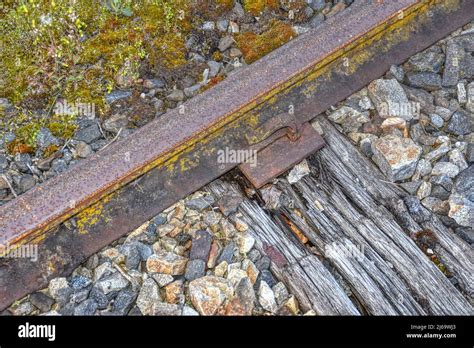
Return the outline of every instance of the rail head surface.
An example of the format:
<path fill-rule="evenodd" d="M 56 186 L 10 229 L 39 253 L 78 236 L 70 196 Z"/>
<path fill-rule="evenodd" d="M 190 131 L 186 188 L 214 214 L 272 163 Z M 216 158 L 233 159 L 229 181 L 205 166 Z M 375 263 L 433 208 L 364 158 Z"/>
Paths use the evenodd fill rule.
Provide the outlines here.
<path fill-rule="evenodd" d="M 137 131 L 130 136 L 115 143 L 84 161 L 75 167 L 40 185 L 0 207 L 0 239 L 3 243 L 14 244 L 34 233 L 52 228 L 116 189 L 128 183 L 148 170 L 171 157 L 173 153 L 180 151 L 236 118 L 271 96 L 271 92 L 286 84 L 294 82 L 314 65 L 327 58 L 366 33 L 392 18 L 420 5 L 420 1 L 414 0 L 374 1 L 367 0 L 358 2 L 343 12 L 344 20 L 340 20 L 341 15 L 330 18 L 318 28 L 296 38 L 248 67 L 229 77 L 213 88 L 185 103 L 183 115 L 175 109 L 168 112 Z"/>

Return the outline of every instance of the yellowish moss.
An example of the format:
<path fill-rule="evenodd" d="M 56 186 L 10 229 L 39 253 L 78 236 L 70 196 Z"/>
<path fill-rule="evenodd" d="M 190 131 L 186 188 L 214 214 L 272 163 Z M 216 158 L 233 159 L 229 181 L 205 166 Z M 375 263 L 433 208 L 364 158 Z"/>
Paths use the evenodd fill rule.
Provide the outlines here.
<path fill-rule="evenodd" d="M 244 0 L 243 5 L 244 9 L 248 12 L 254 16 L 258 16 L 265 10 L 270 10 L 274 11 L 278 10 L 279 6 L 279 0 Z"/>
<path fill-rule="evenodd" d="M 7 0 L 0 3 L 0 60 L 2 64 L 0 71 L 0 97 L 6 97 L 20 110 L 38 109 L 45 111 L 52 109 L 58 97 L 66 100 L 69 104 L 86 103 L 95 105 L 96 112 L 100 115 L 108 110 L 104 98 L 105 94 L 118 87 L 132 87 L 138 78 L 140 65 L 171 69 L 185 64 L 186 49 L 184 43 L 185 38 L 192 28 L 190 0 L 119 0 L 113 7 L 109 1 L 86 0 L 77 1 L 63 0 Z M 27 146 L 34 149 L 34 142 L 37 125 L 46 126 L 58 137 L 69 138 L 74 130 L 73 118 L 55 119 L 50 122 L 43 120 L 34 120 L 35 116 L 27 122 L 29 134 L 22 134 L 12 148 L 24 151 Z M 3 113 L 0 127 L 14 131 L 26 124 L 19 116 L 4 124 Z M 228 8 L 233 0 L 215 0 L 219 7 Z"/>
<path fill-rule="evenodd" d="M 234 0 L 191 0 L 192 4 L 191 6 L 192 8 L 193 16 L 195 16 L 206 19 L 214 20 L 225 13 L 232 9 L 234 5 Z"/>
<path fill-rule="evenodd" d="M 247 32 L 235 35 L 235 39 L 239 48 L 242 52 L 244 58 L 247 63 L 251 63 L 255 61 L 284 44 L 297 35 L 289 24 L 278 21 L 274 21 L 269 29 L 261 34 L 256 34 L 252 32 Z"/>

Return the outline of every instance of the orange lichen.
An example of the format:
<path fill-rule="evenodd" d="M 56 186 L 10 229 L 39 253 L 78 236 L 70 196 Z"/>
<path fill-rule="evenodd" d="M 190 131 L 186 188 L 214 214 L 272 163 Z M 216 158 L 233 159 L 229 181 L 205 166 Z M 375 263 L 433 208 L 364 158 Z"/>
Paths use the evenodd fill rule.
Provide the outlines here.
<path fill-rule="evenodd" d="M 239 48 L 241 51 L 246 62 L 251 63 L 255 61 L 284 44 L 297 35 L 289 24 L 278 21 L 274 21 L 269 29 L 261 34 L 256 34 L 252 32 L 246 32 L 235 35 L 235 39 Z"/>
<path fill-rule="evenodd" d="M 204 86 L 200 88 L 200 92 L 202 92 L 211 88 L 223 80 L 225 78 L 222 76 L 217 76 L 215 77 L 210 79 L 208 83 Z"/>

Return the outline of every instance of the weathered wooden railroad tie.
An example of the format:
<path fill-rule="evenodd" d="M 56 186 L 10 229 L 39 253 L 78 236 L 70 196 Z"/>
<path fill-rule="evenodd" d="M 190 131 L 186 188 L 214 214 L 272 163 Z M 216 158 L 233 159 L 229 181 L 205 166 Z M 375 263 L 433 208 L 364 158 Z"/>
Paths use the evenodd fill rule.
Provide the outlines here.
<path fill-rule="evenodd" d="M 347 10 L 329 19 L 314 32 L 304 34 L 176 109 L 168 112 L 125 139 L 118 141 L 81 163 L 71 171 L 63 173 L 0 207 L 0 241 L 11 249 L 27 244 L 38 244 L 39 258 L 36 262 L 25 259 L 0 259 L 0 309 L 4 309 L 17 299 L 45 286 L 51 278 L 68 274 L 89 256 L 142 224 L 177 201 L 238 166 L 257 189 L 324 145 L 324 141 L 309 124 L 318 115 L 385 73 L 392 64 L 398 64 L 474 19 L 474 3 L 470 0 L 409 0 L 375 1 L 358 1 Z M 316 244 L 339 238 L 333 231 L 338 223 L 348 237 L 363 243 L 372 233 L 383 240 L 390 235 L 398 249 L 392 254 L 371 246 L 370 253 L 386 257 L 395 263 L 403 258 L 406 262 L 403 268 L 389 269 L 375 259 L 373 265 L 335 263 L 336 270 L 352 281 L 351 285 L 361 305 L 356 307 L 341 291 L 325 267 L 276 226 L 264 221 L 253 221 L 253 231 L 264 241 L 279 245 L 275 255 L 286 255 L 283 262 L 274 262 L 275 271 L 283 278 L 290 277 L 289 282 L 304 287 L 293 289 L 305 306 L 324 314 L 356 314 L 365 311 L 372 314 L 472 313 L 472 308 L 466 298 L 443 277 L 415 246 L 390 219 L 378 215 L 375 221 L 345 226 L 344 220 L 360 219 L 347 202 L 347 217 L 335 210 L 330 221 L 311 215 L 309 227 L 288 209 L 286 216 Z M 463 289 L 472 296 L 472 261 L 460 259 L 467 253 L 454 254 L 451 247 L 461 248 L 461 241 L 449 236 L 435 218 L 430 223 L 443 242 L 441 252 L 461 280 Z M 337 162 L 343 150 L 327 140 L 329 146 L 316 156 L 324 166 L 342 166 L 337 173 L 339 181 L 350 180 L 360 175 L 370 182 L 369 173 L 359 174 Z M 299 186 L 304 195 L 301 204 L 310 205 L 313 198 L 339 208 L 345 204 L 344 194 L 356 194 L 343 185 L 341 196 L 325 195 L 312 188 L 316 183 L 306 178 Z M 218 162 L 218 152 L 226 149 L 258 151 L 258 167 L 238 163 Z M 387 194 L 395 199 L 399 193 L 374 183 L 368 190 L 371 195 Z M 242 209 L 248 214 L 259 207 L 247 202 Z M 414 220 L 404 228 L 415 229 L 421 227 Z M 397 205 L 384 207 L 396 215 Z M 324 236 L 314 233 L 315 227 L 326 231 Z M 391 298 L 400 295 L 406 300 L 397 302 Z M 358 280 L 357 271 L 366 276 Z M 293 272 L 285 272 L 289 264 Z M 372 198 L 371 204 L 377 204 L 377 199 Z"/>

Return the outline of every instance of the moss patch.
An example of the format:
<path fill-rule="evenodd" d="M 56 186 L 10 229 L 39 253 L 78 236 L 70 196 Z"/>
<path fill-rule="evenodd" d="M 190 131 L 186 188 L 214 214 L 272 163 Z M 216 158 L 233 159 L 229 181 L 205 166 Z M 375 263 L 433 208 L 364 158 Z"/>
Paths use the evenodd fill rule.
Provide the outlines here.
<path fill-rule="evenodd" d="M 256 34 L 252 32 L 247 32 L 235 35 L 235 39 L 239 48 L 242 52 L 244 59 L 249 64 L 259 59 L 287 42 L 297 35 L 289 24 L 279 21 L 273 21 L 271 24 L 269 29 L 261 34 Z"/>
<path fill-rule="evenodd" d="M 9 148 L 25 151 L 25 145 L 34 150 L 35 132 L 49 122 L 52 133 L 61 138 L 71 137 L 75 117 L 59 119 L 50 113 L 59 97 L 72 105 L 79 103 L 94 104 L 97 112 L 102 115 L 109 109 L 105 101 L 105 94 L 116 88 L 129 88 L 135 85 L 140 76 L 140 67 L 145 66 L 151 69 L 176 69 L 186 64 L 185 36 L 191 31 L 194 24 L 189 0 L 83 0 L 79 1 L 63 0 L 10 0 L 1 2 L 0 11 L 0 59 L 3 63 L 0 72 L 0 97 L 7 97 L 20 112 L 6 122 L 4 115 L 0 115 L 4 130 L 18 131 L 16 145 Z M 219 8 L 226 9 L 234 3 L 229 0 L 215 0 Z M 41 116 L 20 117 L 28 110 L 41 110 Z M 42 119 L 46 113 L 50 121 Z"/>
<path fill-rule="evenodd" d="M 243 3 L 243 8 L 248 12 L 254 16 L 258 16 L 262 14 L 265 10 L 270 10 L 275 11 L 279 9 L 279 0 L 244 0 Z"/>

